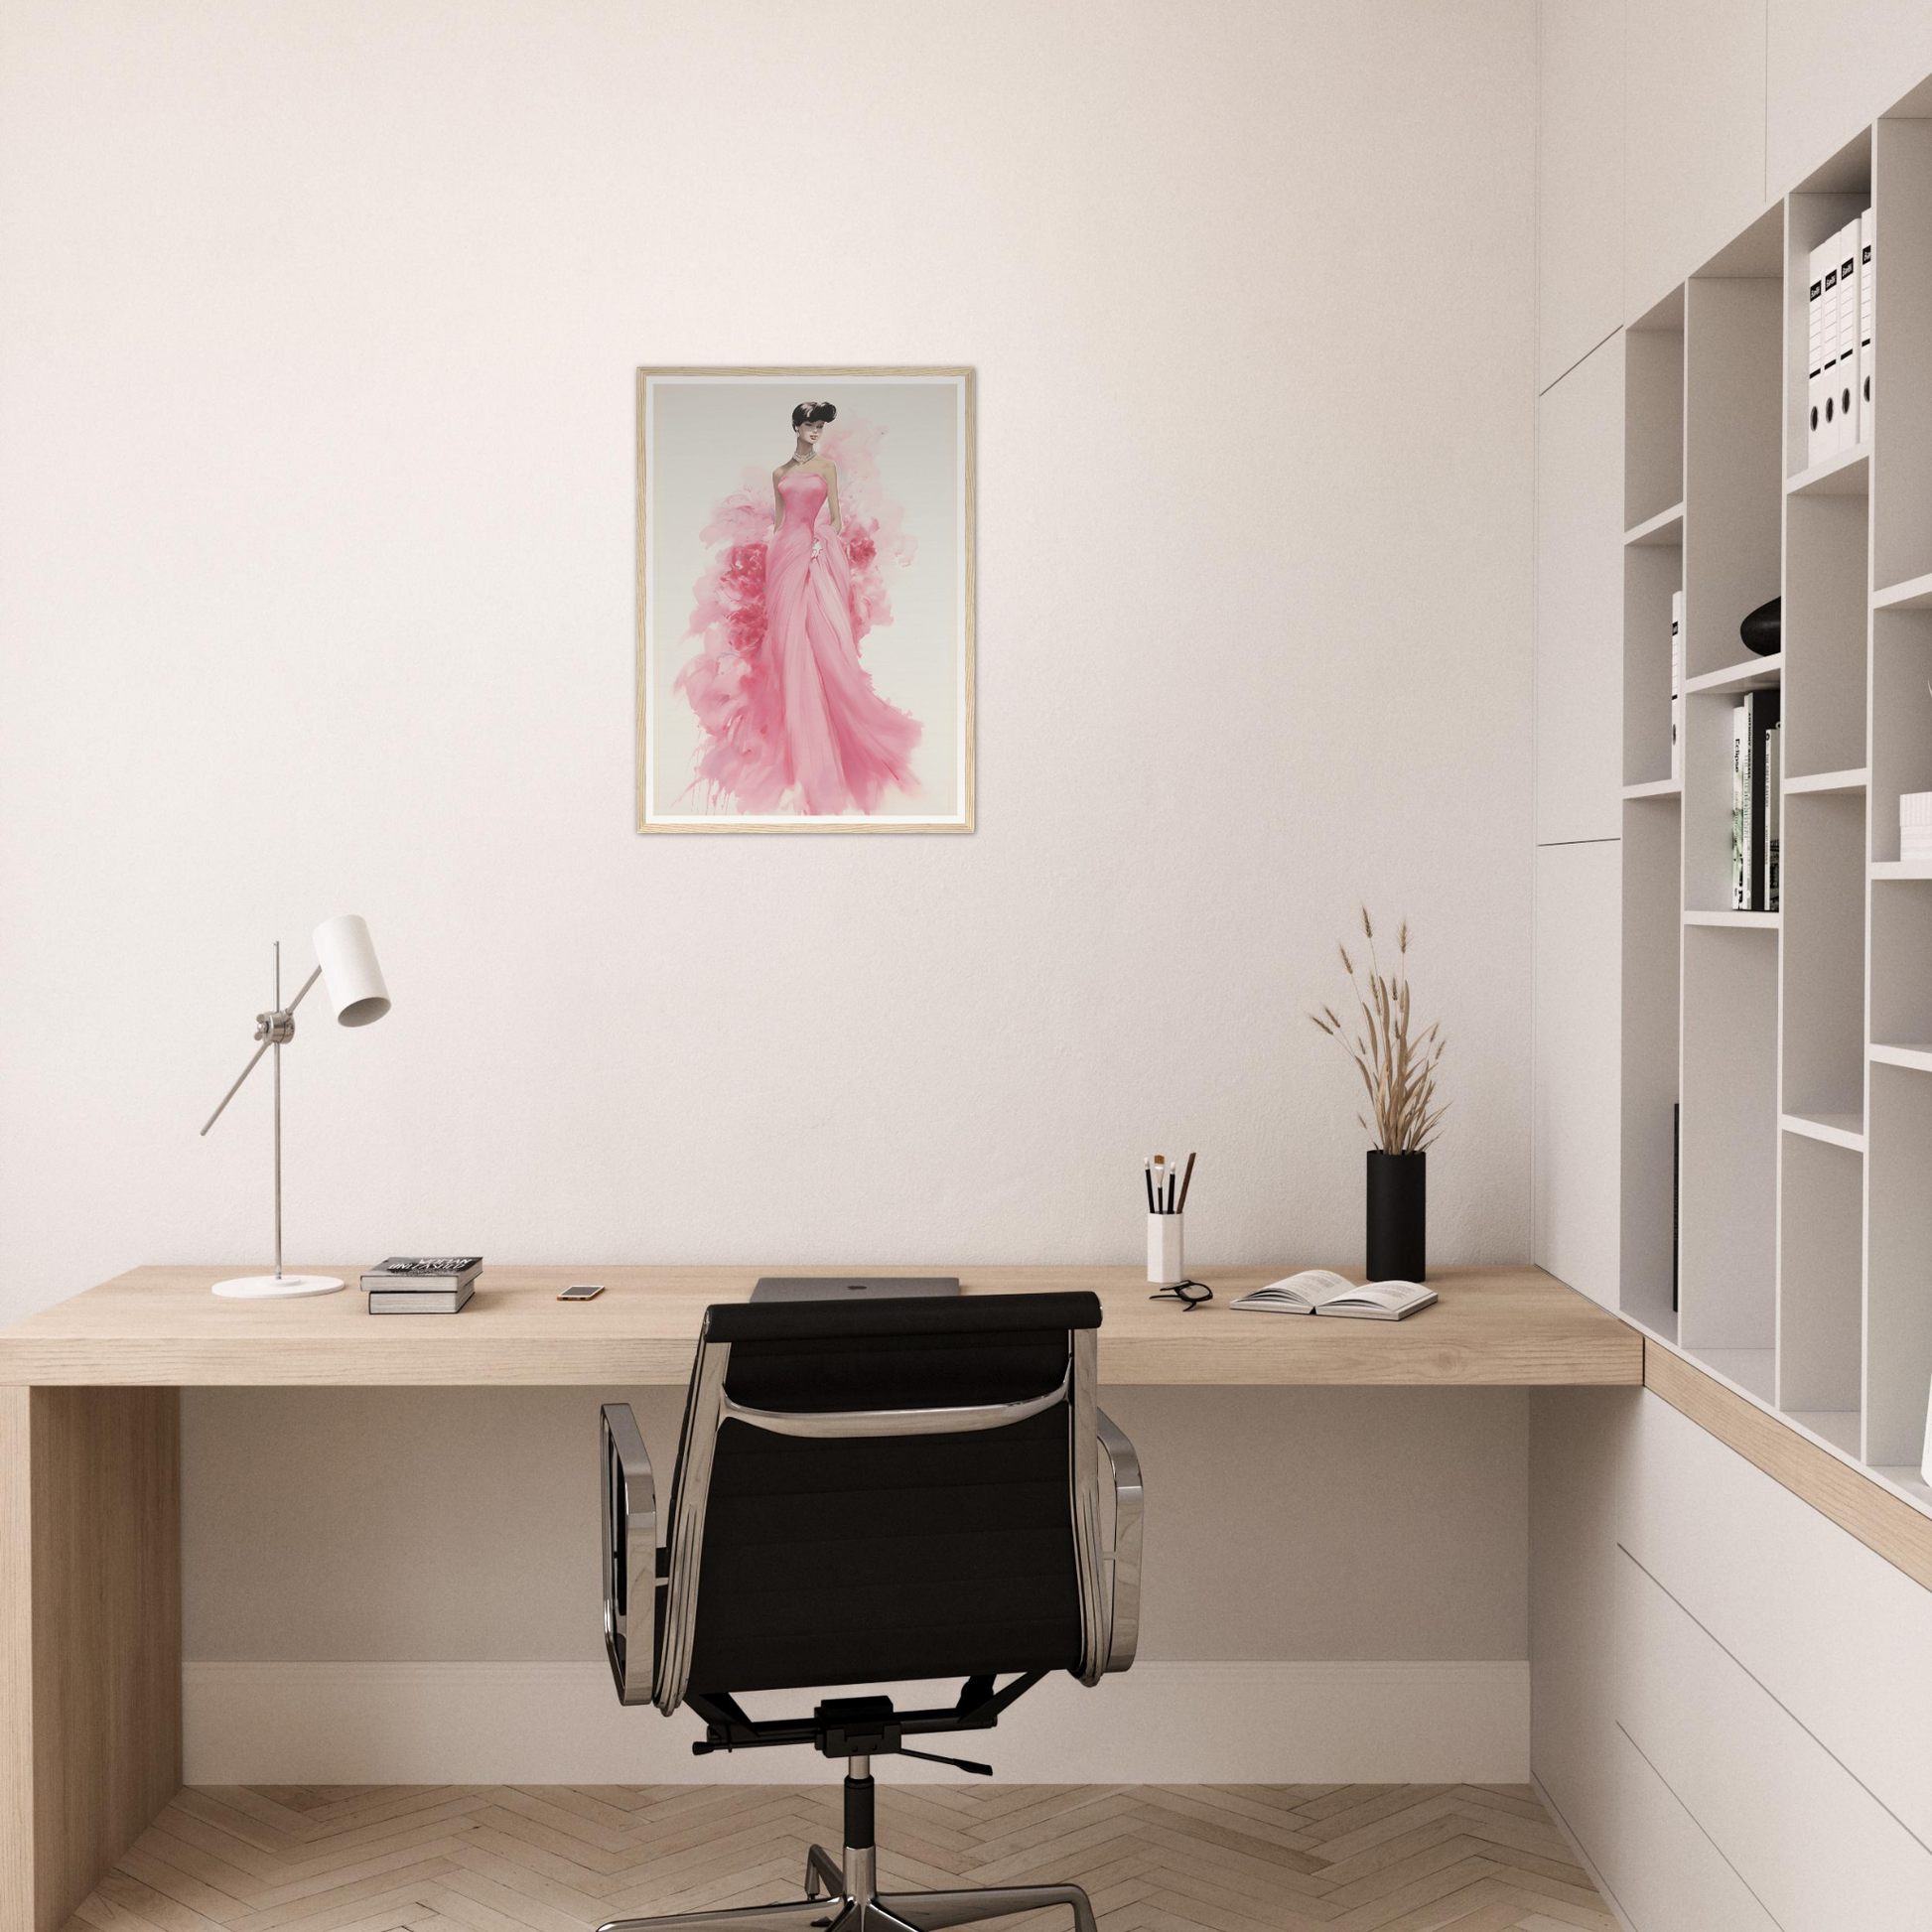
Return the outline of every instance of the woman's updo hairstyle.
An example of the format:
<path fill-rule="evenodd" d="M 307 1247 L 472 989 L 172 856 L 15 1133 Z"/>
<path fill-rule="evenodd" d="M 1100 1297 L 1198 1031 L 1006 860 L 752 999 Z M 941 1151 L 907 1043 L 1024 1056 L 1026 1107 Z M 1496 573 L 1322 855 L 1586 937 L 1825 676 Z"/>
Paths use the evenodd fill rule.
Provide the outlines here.
<path fill-rule="evenodd" d="M 808 422 L 831 423 L 837 416 L 836 406 L 826 402 L 805 402 L 796 406 L 792 412 L 791 425 L 795 431 Z"/>

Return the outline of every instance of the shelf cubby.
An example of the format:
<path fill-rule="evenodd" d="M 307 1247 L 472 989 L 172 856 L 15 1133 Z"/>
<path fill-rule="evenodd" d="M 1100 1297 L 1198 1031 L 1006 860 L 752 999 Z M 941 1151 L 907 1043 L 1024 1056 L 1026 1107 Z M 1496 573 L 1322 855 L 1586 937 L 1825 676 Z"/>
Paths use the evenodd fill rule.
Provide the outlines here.
<path fill-rule="evenodd" d="M 1779 1111 L 1777 1090 L 1778 949 L 1774 933 L 1694 924 L 1685 928 L 1683 949 L 1682 1157 L 1679 1336 L 1684 1346 L 1702 1357 L 1715 1350 L 1770 1350 L 1774 1344 Z"/>
<path fill-rule="evenodd" d="M 1779 1406 L 1789 1412 L 1854 1418 L 1862 1412 L 1862 1368 L 1863 1161 L 1860 1154 L 1813 1137 L 1786 1132 L 1780 1155 L 1777 1353 Z M 1859 1453 L 1857 1439 L 1844 1446 Z"/>
<path fill-rule="evenodd" d="M 1625 332 L 1625 528 L 1633 532 L 1671 517 L 1681 524 L 1684 501 L 1685 293 L 1681 286 Z"/>
<path fill-rule="evenodd" d="M 1624 553 L 1624 638 L 1623 772 L 1625 784 L 1647 784 L 1672 781 L 1671 712 L 1672 601 L 1682 582 L 1682 550 L 1676 544 L 1626 546 Z"/>
<path fill-rule="evenodd" d="M 1928 1393 L 1932 1385 L 1932 1077 L 1925 1072 L 1876 1063 L 1871 1066 L 1868 1165 L 1868 1267 L 1865 1351 L 1866 1457 L 1875 1464 L 1916 1464 L 1923 1451 Z"/>
<path fill-rule="evenodd" d="M 1731 904 L 1731 762 L 1732 717 L 1740 690 L 1753 687 L 1725 684 L 1714 690 L 1688 689 L 1683 703 L 1684 888 L 1684 909 L 1687 922 L 1775 926 L 1775 913 L 1738 911 Z M 1752 659 L 1753 675 L 1763 685 L 1777 684 L 1778 674 L 1770 659 Z"/>
<path fill-rule="evenodd" d="M 1782 625 L 1782 689 L 1790 717 L 1782 732 L 1782 756 L 1786 773 L 1819 773 L 1863 765 L 1866 746 L 1866 670 L 1868 514 L 1864 496 L 1810 495 L 1787 500 Z"/>
<path fill-rule="evenodd" d="M 1863 1115 L 1865 1062 L 1864 1002 L 1864 882 L 1861 860 L 1865 838 L 1863 796 L 1856 793 L 1798 793 L 1784 800 L 1781 851 L 1783 962 L 1782 1104 L 1785 1113 L 1825 1118 Z"/>
<path fill-rule="evenodd" d="M 1868 486 L 1867 451 L 1862 448 L 1810 464 L 1809 454 L 1809 274 L 1811 249 L 1827 242 L 1871 204 L 1870 138 L 1867 130 L 1854 150 L 1836 158 L 1835 164 L 1785 199 L 1785 471 L 1790 490 L 1811 494 L 1843 489 L 1863 495 Z"/>
<path fill-rule="evenodd" d="M 1876 610 L 1870 616 L 1871 739 L 1871 804 L 1869 857 L 1874 861 L 1897 861 L 1900 852 L 1898 800 L 1902 794 L 1932 789 L 1932 611 Z"/>
<path fill-rule="evenodd" d="M 1869 1017 L 1872 1043 L 1913 1045 L 1932 1040 L 1932 880 L 1874 881 L 1869 896 Z M 1932 1191 L 1932 1169 L 1927 1172 L 1928 1191 Z"/>
<path fill-rule="evenodd" d="M 1626 800 L 1622 820 L 1621 1095 L 1620 1308 L 1654 1332 L 1675 1338 L 1674 1116 L 1679 1090 L 1681 925 L 1681 796 L 1667 792 Z"/>
<path fill-rule="evenodd" d="M 1729 671 L 1746 657 L 1737 628 L 1746 614 L 1779 594 L 1783 500 L 1781 379 L 1783 344 L 1782 286 L 1775 264 L 1766 274 L 1699 274 L 1686 284 L 1684 445 L 1684 625 L 1687 686 L 1705 674 Z"/>
<path fill-rule="evenodd" d="M 1872 403 L 1873 572 L 1876 585 L 1891 586 L 1932 574 L 1932 119 L 1885 117 L 1876 122 L 1873 147 L 1874 268 L 1874 367 Z"/>

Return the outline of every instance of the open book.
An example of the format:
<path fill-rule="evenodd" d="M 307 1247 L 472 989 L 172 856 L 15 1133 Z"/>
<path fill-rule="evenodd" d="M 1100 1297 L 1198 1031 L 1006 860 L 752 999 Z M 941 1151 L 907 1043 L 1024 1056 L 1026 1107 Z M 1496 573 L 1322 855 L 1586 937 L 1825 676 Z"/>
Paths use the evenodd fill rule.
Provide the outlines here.
<path fill-rule="evenodd" d="M 1409 1281 L 1383 1281 L 1361 1287 L 1328 1270 L 1308 1270 L 1263 1287 L 1235 1300 L 1230 1306 L 1235 1310 L 1342 1316 L 1388 1320 L 1398 1320 L 1438 1301 L 1433 1289 Z"/>

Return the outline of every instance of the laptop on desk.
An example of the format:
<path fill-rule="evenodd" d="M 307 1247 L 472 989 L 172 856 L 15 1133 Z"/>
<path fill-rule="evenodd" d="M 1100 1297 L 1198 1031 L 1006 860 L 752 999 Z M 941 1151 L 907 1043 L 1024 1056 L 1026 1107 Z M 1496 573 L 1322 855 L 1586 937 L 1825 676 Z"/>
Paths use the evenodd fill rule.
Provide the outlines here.
<path fill-rule="evenodd" d="M 876 1301 L 960 1295 L 960 1283 L 957 1277 L 929 1278 L 879 1277 L 853 1274 L 803 1277 L 762 1277 L 757 1281 L 751 1299 L 758 1303 L 866 1299 Z"/>

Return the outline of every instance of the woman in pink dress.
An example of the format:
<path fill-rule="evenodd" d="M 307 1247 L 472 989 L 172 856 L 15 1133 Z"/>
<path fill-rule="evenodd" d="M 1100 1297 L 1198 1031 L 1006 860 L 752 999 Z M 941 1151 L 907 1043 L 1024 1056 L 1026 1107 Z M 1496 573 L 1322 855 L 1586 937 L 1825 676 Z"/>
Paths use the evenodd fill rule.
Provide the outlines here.
<path fill-rule="evenodd" d="M 748 524 L 744 494 L 730 499 L 703 535 L 726 549 L 700 584 L 692 628 L 705 642 L 677 679 L 705 730 L 694 782 L 746 812 L 828 816 L 875 811 L 888 788 L 916 795 L 911 759 L 922 726 L 878 695 L 860 657 L 860 639 L 872 622 L 890 620 L 877 569 L 879 523 L 849 533 L 840 498 L 840 468 L 818 448 L 837 411 L 830 403 L 802 403 L 792 412 L 795 452 L 773 474 L 769 537 L 761 546 Z M 855 591 L 855 565 L 871 581 Z"/>

